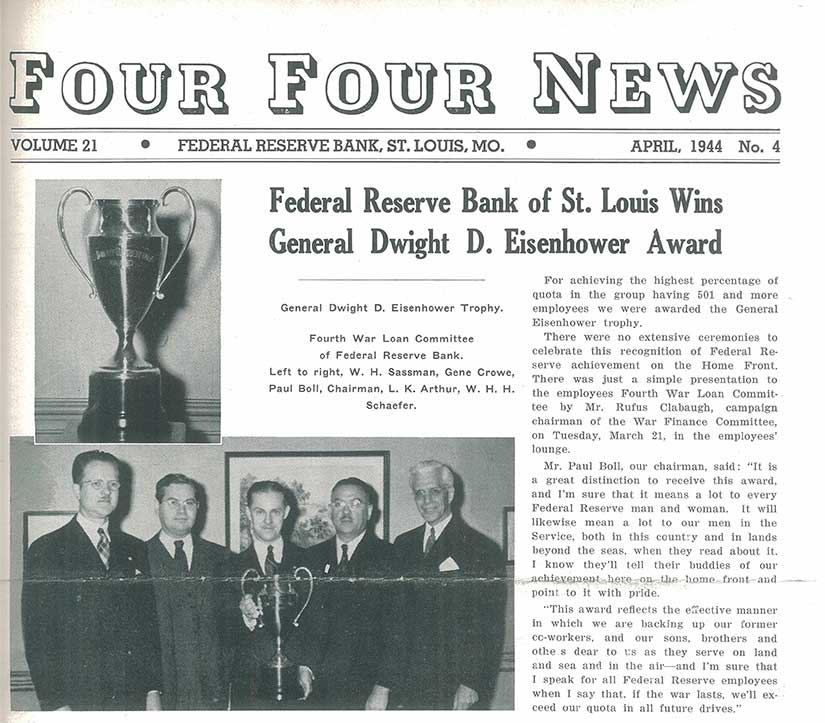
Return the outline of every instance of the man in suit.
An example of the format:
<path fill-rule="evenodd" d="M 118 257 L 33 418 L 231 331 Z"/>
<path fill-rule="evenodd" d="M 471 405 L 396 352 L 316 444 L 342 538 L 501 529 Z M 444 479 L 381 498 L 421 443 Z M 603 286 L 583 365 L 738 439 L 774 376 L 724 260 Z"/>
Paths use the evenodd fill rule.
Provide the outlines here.
<path fill-rule="evenodd" d="M 221 606 L 221 578 L 226 566 L 227 550 L 191 534 L 198 515 L 201 487 L 196 481 L 181 474 L 168 474 L 156 483 L 156 511 L 162 529 L 146 543 L 154 582 L 160 634 L 163 683 L 163 703 L 166 710 L 226 710 L 228 699 L 228 684 L 226 680 L 226 666 L 220 622 Z"/>
<path fill-rule="evenodd" d="M 309 549 L 307 559 L 315 574 L 319 576 L 319 584 L 299 628 L 289 641 L 287 652 L 300 666 L 301 683 L 305 691 L 314 690 L 312 699 L 317 706 L 326 709 L 360 709 L 383 710 L 387 708 L 391 689 L 398 685 L 399 630 L 393 621 L 398 612 L 394 589 L 389 581 L 397 575 L 392 545 L 376 536 L 369 526 L 374 510 L 372 489 L 359 478 L 346 478 L 337 482 L 331 491 L 330 506 L 336 536 Z"/>
<path fill-rule="evenodd" d="M 285 539 L 282 534 L 284 524 L 291 512 L 289 490 L 277 481 L 258 480 L 249 487 L 246 497 L 246 513 L 250 523 L 252 545 L 229 561 L 229 576 L 231 588 L 228 595 L 230 609 L 227 616 L 229 626 L 227 634 L 233 648 L 232 658 L 231 695 L 233 709 L 264 709 L 274 706 L 272 671 L 266 667 L 276 655 L 274 632 L 275 623 L 273 610 L 262 606 L 258 597 L 251 592 L 242 593 L 241 582 L 247 572 L 252 570 L 259 576 L 271 577 L 276 574 L 291 576 L 296 568 L 303 565 L 303 550 Z M 284 634 L 290 632 L 291 625 L 287 622 L 282 628 Z"/>
<path fill-rule="evenodd" d="M 406 707 L 413 708 L 464 710 L 488 706 L 493 690 L 503 637 L 505 594 L 503 557 L 497 545 L 463 521 L 452 509 L 455 493 L 454 475 L 449 466 L 429 459 L 412 468 L 410 482 L 416 506 L 425 524 L 398 536 L 394 546 L 406 579 L 404 613 L 399 616 L 405 629 L 404 646 L 406 657 L 403 700 Z"/>
<path fill-rule="evenodd" d="M 118 504 L 121 481 L 121 464 L 115 456 L 98 450 L 78 454 L 72 468 L 73 490 L 78 502 L 78 513 L 65 526 L 34 541 L 26 553 L 22 605 L 25 648 L 34 687 L 43 710 L 160 710 L 161 683 L 158 632 L 154 597 L 144 543 L 108 524 Z"/>

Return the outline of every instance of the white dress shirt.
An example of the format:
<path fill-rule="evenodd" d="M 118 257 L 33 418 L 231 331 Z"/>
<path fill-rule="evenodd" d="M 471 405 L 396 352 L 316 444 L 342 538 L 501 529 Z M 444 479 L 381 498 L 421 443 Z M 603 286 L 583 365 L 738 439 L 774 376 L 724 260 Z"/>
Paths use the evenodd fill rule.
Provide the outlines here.
<path fill-rule="evenodd" d="M 83 516 L 79 511 L 76 518 L 81 527 L 96 549 L 100 538 L 98 530 L 102 528 L 111 543 L 111 537 L 109 533 L 109 525 L 108 518 L 101 522 L 92 520 Z"/>
<path fill-rule="evenodd" d="M 183 549 L 186 555 L 188 568 L 191 572 L 193 556 L 193 543 L 191 533 L 184 538 L 173 538 L 161 530 L 158 538 L 173 559 L 175 556 L 175 544 L 176 540 L 182 539 L 183 543 Z"/>
<path fill-rule="evenodd" d="M 445 528 L 452 518 L 452 514 L 450 513 L 442 520 L 433 525 L 428 522 L 425 524 L 424 539 L 422 550 L 426 551 L 427 542 L 433 529 L 435 533 L 435 539 L 438 539 Z"/>
<path fill-rule="evenodd" d="M 266 572 L 265 562 L 267 555 L 269 546 L 272 545 L 274 559 L 277 564 L 281 563 L 283 559 L 283 552 L 284 542 L 282 536 L 271 542 L 264 542 L 253 537 L 253 544 L 260 567 L 262 571 Z"/>
<path fill-rule="evenodd" d="M 348 560 L 352 560 L 355 551 L 366 533 L 365 529 L 361 534 L 349 542 L 345 542 L 336 536 L 336 559 L 339 565 L 343 554 L 342 547 L 343 543 L 347 545 L 347 552 Z"/>

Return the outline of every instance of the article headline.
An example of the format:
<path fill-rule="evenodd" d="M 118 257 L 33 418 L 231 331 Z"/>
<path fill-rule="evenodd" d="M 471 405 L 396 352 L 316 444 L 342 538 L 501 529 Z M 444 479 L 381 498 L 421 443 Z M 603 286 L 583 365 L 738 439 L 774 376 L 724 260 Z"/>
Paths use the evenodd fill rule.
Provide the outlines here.
<path fill-rule="evenodd" d="M 363 187 L 363 214 L 449 214 L 454 210 L 463 214 L 517 214 L 522 209 L 534 214 L 589 214 L 594 210 L 584 193 L 573 186 L 566 186 L 556 191 L 550 186 L 523 202 L 506 186 L 498 196 L 484 195 L 471 185 L 461 187 L 461 204 L 454 204 L 450 196 L 388 196 L 375 187 Z M 580 254 L 625 255 L 632 238 L 613 236 L 590 236 L 567 227 L 538 233 L 515 226 L 503 228 L 504 254 Z M 454 246 L 450 233 L 431 226 L 418 232 L 412 229 L 402 236 L 376 226 L 369 229 L 371 254 L 408 254 L 419 260 L 435 255 L 448 255 Z M 353 195 L 351 186 L 344 187 L 338 195 L 317 195 L 307 186 L 298 194 L 286 193 L 286 187 L 271 186 L 269 212 L 277 214 L 349 214 L 353 212 Z M 270 232 L 269 247 L 275 254 L 351 254 L 355 252 L 353 227 L 348 227 L 335 236 L 304 237 L 292 236 L 284 226 L 277 226 Z M 647 236 L 646 254 L 722 254 L 722 228 L 707 229 L 703 237 L 670 237 L 655 227 Z M 623 195 L 606 186 L 601 188 L 599 211 L 604 214 L 656 214 L 664 204 L 644 187 L 637 196 Z M 713 215 L 723 213 L 723 199 L 702 193 L 700 189 L 680 186 L 667 189 L 674 213 Z M 467 227 L 465 249 L 467 254 L 493 253 L 483 230 L 473 227 Z"/>

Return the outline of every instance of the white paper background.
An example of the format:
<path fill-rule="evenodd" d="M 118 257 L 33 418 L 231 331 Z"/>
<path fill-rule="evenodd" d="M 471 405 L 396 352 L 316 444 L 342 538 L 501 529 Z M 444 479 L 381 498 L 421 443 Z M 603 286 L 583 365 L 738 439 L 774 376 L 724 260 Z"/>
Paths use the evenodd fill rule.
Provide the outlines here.
<path fill-rule="evenodd" d="M 822 23 L 817 3 L 604 2 L 576 3 L 353 4 L 223 3 L 120 3 L 6 2 L 3 7 L 4 58 L 13 49 L 48 51 L 55 62 L 55 77 L 44 84 L 40 116 L 13 116 L 4 108 L 4 128 L 19 125 L 358 127 L 400 126 L 409 127 L 781 127 L 782 161 L 779 167 L 503 165 L 135 165 L 106 167 L 112 178 L 222 178 L 222 429 L 225 436 L 479 435 L 516 437 L 517 504 L 529 472 L 529 289 L 536 288 L 545 273 L 640 274 L 777 274 L 782 282 L 783 433 L 770 452 L 783 469 L 784 582 L 759 600 L 782 600 L 782 699 L 747 710 L 747 720 L 787 717 L 815 720 L 820 681 L 821 597 L 819 538 L 822 475 L 817 453 L 821 445 L 821 256 L 819 146 L 821 97 L 817 59 Z M 459 252 L 422 261 L 357 253 L 350 257 L 275 257 L 266 244 L 271 229 L 282 222 L 298 235 L 375 224 L 400 231 L 431 225 L 425 219 L 279 216 L 267 212 L 270 185 L 325 193 L 372 184 L 389 193 L 450 194 L 467 184 L 495 193 L 508 184 L 519 197 L 560 186 L 664 189 L 670 185 L 693 185 L 726 198 L 724 256 L 688 258 L 646 257 L 638 240 L 626 257 L 471 257 Z M 313 320 L 281 313 L 280 303 L 502 303 L 508 312 L 498 317 L 454 316 L 442 323 L 410 317 L 407 332 L 473 334 L 473 365 L 517 370 L 515 396 L 431 400 L 413 413 L 372 412 L 346 398 L 268 396 L 266 370 L 271 366 L 316 366 L 317 349 L 305 343 L 309 332 L 399 331 L 399 317 L 347 316 Z M 34 256 L 35 179 L 103 177 L 100 167 L 3 164 L 3 341 L 8 435 L 33 434 L 33 390 Z M 419 116 L 401 116 L 389 108 L 384 85 L 376 106 L 363 116 L 343 117 L 326 107 L 322 81 L 333 65 L 350 60 L 365 62 L 380 76 L 384 61 L 482 62 L 492 69 L 496 115 L 452 117 L 442 109 L 443 77 L 439 71 L 434 108 Z M 729 60 L 740 68 L 752 61 L 772 61 L 779 69 L 783 101 L 779 112 L 763 117 L 743 113 L 737 77 L 719 115 L 676 113 L 654 69 L 651 116 L 615 116 L 608 111 L 610 61 L 681 62 Z M 225 69 L 229 116 L 186 117 L 177 113 L 177 80 L 173 73 L 168 108 L 147 118 L 127 112 L 117 88 L 119 62 L 213 62 Z M 557 116 L 539 116 L 531 106 L 538 85 L 532 52 L 596 51 L 602 59 L 598 114 L 580 117 L 567 107 Z M 304 95 L 305 116 L 272 116 L 266 106 L 271 79 L 268 52 L 312 52 L 320 71 Z M 80 118 L 60 103 L 59 79 L 69 64 L 94 60 L 109 69 L 116 81 L 113 105 L 98 117 Z M 299 282 L 302 277 L 431 276 L 485 278 L 467 284 Z M 528 711 L 527 668 L 527 598 L 515 634 L 525 645 L 517 663 L 517 708 Z M 519 217 L 517 224 L 534 230 L 600 226 L 596 218 Z M 651 219 L 628 217 L 605 222 L 612 234 L 644 238 Z M 657 216 L 654 224 L 699 232 L 714 228 L 714 221 Z M 468 219 L 452 213 L 437 225 L 458 238 Z M 528 540 L 517 540 L 517 576 L 527 574 Z M 4 97 L 9 98 L 10 66 L 4 62 Z M 490 217 L 484 227 L 493 230 L 510 223 Z M 725 591 L 713 589 L 706 597 L 721 604 Z M 719 451 L 723 458 L 747 452 L 730 448 Z M 758 329 L 767 321 L 756 317 L 748 328 Z M 685 589 L 685 599 L 696 600 L 700 592 Z"/>

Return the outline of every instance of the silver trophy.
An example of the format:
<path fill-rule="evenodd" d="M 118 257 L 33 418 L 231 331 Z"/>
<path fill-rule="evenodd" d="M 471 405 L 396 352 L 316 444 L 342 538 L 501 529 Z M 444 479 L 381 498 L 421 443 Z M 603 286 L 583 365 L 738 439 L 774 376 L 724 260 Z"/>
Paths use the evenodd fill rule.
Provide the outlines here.
<path fill-rule="evenodd" d="M 297 681 L 297 673 L 294 669 L 294 663 L 287 658 L 283 651 L 284 638 L 290 628 L 299 626 L 300 620 L 309 603 L 313 593 L 314 579 L 310 570 L 305 567 L 297 567 L 292 575 L 275 574 L 271 576 L 262 576 L 256 569 L 248 569 L 243 575 L 240 582 L 242 595 L 249 595 L 255 600 L 259 613 L 256 628 L 269 630 L 274 642 L 274 651 L 265 663 L 266 667 L 274 672 L 274 693 L 276 701 L 284 701 L 291 691 L 298 690 Z M 305 598 L 302 604 L 294 582 L 305 580 L 308 584 Z"/>
<path fill-rule="evenodd" d="M 160 370 L 142 358 L 133 347 L 134 333 L 156 299 L 164 299 L 161 289 L 184 255 L 192 238 L 196 221 L 195 204 L 186 189 L 175 186 L 165 190 L 159 199 L 95 199 L 87 189 L 80 187 L 71 188 L 64 193 L 58 205 L 57 218 L 58 231 L 68 256 L 90 286 L 92 297 L 97 297 L 116 330 L 118 342 L 114 355 L 89 376 L 89 405 L 78 428 L 78 441 L 137 442 L 169 441 L 170 428 L 162 405 Z M 168 239 L 157 226 L 157 210 L 173 192 L 182 195 L 188 204 L 190 219 L 188 235 L 179 253 L 166 271 Z M 68 198 L 77 193 L 86 197 L 95 230 L 84 241 L 89 274 L 72 251 L 64 229 L 64 208 Z M 75 331 L 82 336 L 82 328 Z"/>

